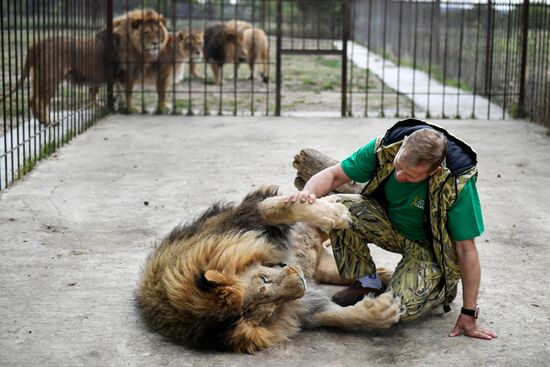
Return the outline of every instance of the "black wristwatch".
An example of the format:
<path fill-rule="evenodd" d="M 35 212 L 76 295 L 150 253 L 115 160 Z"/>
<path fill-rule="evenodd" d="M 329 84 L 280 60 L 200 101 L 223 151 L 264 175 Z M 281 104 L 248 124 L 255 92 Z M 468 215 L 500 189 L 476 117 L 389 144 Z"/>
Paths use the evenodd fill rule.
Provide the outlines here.
<path fill-rule="evenodd" d="M 474 317 L 476 319 L 478 318 L 479 312 L 479 308 L 477 307 L 474 309 L 469 309 L 462 307 L 461 310 L 461 314 Z"/>

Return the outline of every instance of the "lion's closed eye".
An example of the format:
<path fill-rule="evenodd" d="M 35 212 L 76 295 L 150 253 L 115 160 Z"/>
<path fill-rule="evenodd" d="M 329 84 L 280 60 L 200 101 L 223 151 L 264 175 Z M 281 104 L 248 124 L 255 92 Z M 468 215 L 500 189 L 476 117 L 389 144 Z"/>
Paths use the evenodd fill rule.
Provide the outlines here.
<path fill-rule="evenodd" d="M 264 284 L 268 284 L 273 282 L 272 281 L 268 279 L 265 275 L 260 275 L 260 278 Z"/>

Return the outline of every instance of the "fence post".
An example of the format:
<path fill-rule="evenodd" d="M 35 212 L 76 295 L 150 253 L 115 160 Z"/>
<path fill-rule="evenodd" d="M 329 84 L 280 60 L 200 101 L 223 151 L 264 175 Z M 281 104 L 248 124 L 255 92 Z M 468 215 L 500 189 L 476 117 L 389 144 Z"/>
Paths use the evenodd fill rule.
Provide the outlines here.
<path fill-rule="evenodd" d="M 276 7 L 276 28 L 277 26 L 276 35 L 276 96 L 275 115 L 280 117 L 281 113 L 281 68 L 282 36 L 282 0 L 277 0 Z"/>
<path fill-rule="evenodd" d="M 113 82 L 114 77 L 113 48 L 113 0 L 106 0 L 106 21 L 107 43 L 107 49 L 106 55 L 110 69 L 107 84 L 107 108 L 110 113 L 112 113 L 114 109 Z"/>
<path fill-rule="evenodd" d="M 529 20 L 529 0 L 524 0 L 523 5 L 523 23 L 522 46 L 521 56 L 520 77 L 519 91 L 518 112 L 518 117 L 526 117 L 525 100 L 525 90 L 526 76 L 527 54 L 528 42 Z"/>
<path fill-rule="evenodd" d="M 350 36 L 349 32 L 350 30 L 349 22 L 350 24 L 350 15 L 348 9 L 348 0 L 341 0 L 343 24 L 342 33 L 342 60 L 341 83 L 341 116 L 346 118 L 347 112 L 347 61 L 348 63 L 347 54 L 347 47 Z"/>

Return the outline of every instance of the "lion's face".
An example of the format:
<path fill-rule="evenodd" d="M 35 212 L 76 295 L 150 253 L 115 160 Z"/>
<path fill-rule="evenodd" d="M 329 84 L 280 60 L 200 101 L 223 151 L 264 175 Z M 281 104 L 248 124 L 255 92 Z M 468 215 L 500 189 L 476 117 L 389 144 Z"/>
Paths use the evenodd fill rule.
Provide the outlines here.
<path fill-rule="evenodd" d="M 267 320 L 275 313 L 278 306 L 286 302 L 300 298 L 304 295 L 306 288 L 306 283 L 302 272 L 299 267 L 294 265 L 286 266 L 267 266 L 259 263 L 255 263 L 248 268 L 241 276 L 242 282 L 245 286 L 242 307 L 242 317 L 247 321 L 255 324 L 259 324 Z"/>
<path fill-rule="evenodd" d="M 144 56 L 149 57 L 153 59 L 157 58 L 162 48 L 166 45 L 167 39 L 167 31 L 164 24 L 164 18 L 160 16 L 158 20 L 145 20 L 139 19 L 132 22 L 130 32 L 130 40 L 134 49 Z"/>
<path fill-rule="evenodd" d="M 177 53 L 180 58 L 187 60 L 200 61 L 203 55 L 203 31 L 197 31 L 189 33 L 189 31 L 183 29 L 177 32 Z"/>

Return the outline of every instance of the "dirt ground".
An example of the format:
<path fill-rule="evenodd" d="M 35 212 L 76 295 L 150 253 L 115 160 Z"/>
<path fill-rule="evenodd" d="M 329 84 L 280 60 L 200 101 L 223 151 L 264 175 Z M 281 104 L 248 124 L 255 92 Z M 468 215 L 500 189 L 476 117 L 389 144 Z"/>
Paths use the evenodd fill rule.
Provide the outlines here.
<path fill-rule="evenodd" d="M 550 235 L 550 136 L 545 128 L 522 121 L 434 120 L 471 144 L 479 152 L 479 191 L 482 202 L 486 232 L 477 240 L 482 268 L 482 281 L 479 297 L 480 323 L 495 329 L 499 337 L 492 341 L 447 337 L 459 313 L 461 293 L 453 304 L 451 313 L 443 314 L 441 308 L 415 322 L 401 323 L 385 331 L 369 330 L 352 333 L 329 329 L 303 331 L 292 340 L 252 356 L 210 352 L 198 352 L 168 342 L 144 328 L 133 302 L 140 270 L 148 253 L 178 222 L 191 220 L 215 200 L 239 200 L 245 193 L 263 184 L 280 184 L 283 192 L 293 190 L 293 157 L 303 147 L 315 148 L 339 160 L 392 125 L 396 119 L 143 116 L 110 116 L 69 143 L 0 195 L 0 366 L 356 366 L 544 366 L 550 359 L 549 299 Z M 398 257 L 375 249 L 375 261 L 380 265 L 394 265 Z"/>

